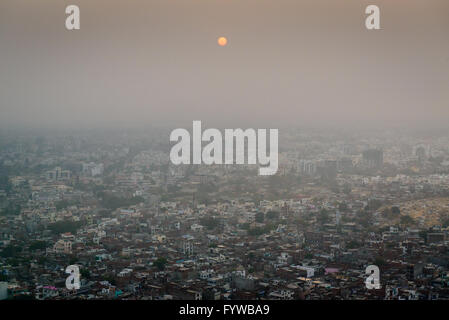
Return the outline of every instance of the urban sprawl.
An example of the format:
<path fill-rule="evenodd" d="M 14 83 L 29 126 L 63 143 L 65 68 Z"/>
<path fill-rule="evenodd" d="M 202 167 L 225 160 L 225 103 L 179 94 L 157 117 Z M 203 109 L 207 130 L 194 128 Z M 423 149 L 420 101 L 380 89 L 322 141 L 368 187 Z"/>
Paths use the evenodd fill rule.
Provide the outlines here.
<path fill-rule="evenodd" d="M 172 165 L 169 160 L 168 131 L 152 129 L 147 131 L 127 130 L 68 132 L 1 132 L 0 137 L 0 299 L 119 299 L 138 300 L 303 299 L 397 299 L 408 300 L 449 299 L 449 134 L 382 130 L 366 132 L 279 129 L 279 169 L 275 176 L 258 176 L 258 165 Z M 81 286 L 78 290 L 67 290 L 65 269 L 71 265 L 79 265 Z M 380 268 L 381 289 L 367 289 L 365 268 L 374 264 Z"/>

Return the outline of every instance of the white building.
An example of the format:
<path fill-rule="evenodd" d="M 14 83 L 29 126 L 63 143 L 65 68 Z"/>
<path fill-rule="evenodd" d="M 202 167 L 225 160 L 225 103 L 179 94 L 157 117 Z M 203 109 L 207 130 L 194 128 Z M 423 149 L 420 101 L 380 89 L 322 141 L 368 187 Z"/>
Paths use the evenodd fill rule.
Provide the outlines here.
<path fill-rule="evenodd" d="M 56 242 L 53 248 L 53 252 L 56 253 L 60 254 L 62 253 L 67 254 L 71 254 L 72 252 L 72 242 L 70 241 L 61 239 Z"/>
<path fill-rule="evenodd" d="M 7 291 L 8 287 L 8 283 L 6 282 L 0 282 L 0 300 L 6 300 L 8 297 L 8 293 Z"/>

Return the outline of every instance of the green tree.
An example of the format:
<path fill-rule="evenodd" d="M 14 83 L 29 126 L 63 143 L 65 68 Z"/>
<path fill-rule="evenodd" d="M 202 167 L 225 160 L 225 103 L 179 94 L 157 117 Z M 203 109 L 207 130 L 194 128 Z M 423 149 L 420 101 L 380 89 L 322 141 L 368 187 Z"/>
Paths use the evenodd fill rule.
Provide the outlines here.
<path fill-rule="evenodd" d="M 167 263 L 167 259 L 163 257 L 158 258 L 156 261 L 155 260 L 153 264 L 157 267 L 159 271 L 163 271 L 164 270 Z"/>
<path fill-rule="evenodd" d="M 44 250 L 47 246 L 47 245 L 46 241 L 36 240 L 31 243 L 29 247 L 30 250 Z"/>
<path fill-rule="evenodd" d="M 407 227 L 414 225 L 415 223 L 414 219 L 410 216 L 406 215 L 402 215 L 404 216 L 401 216 L 400 220 L 400 224 Z"/>
<path fill-rule="evenodd" d="M 361 247 L 361 243 L 359 243 L 359 242 L 355 240 L 352 240 L 348 242 L 347 247 L 349 249 L 354 249 L 359 248 Z"/>
<path fill-rule="evenodd" d="M 400 208 L 397 206 L 392 206 L 391 209 L 392 214 L 399 215 L 400 213 Z"/>
<path fill-rule="evenodd" d="M 210 230 L 214 229 L 219 226 L 219 219 L 218 219 L 214 217 L 205 217 L 201 219 L 200 220 L 200 224 L 205 226 L 208 230 Z"/>
<path fill-rule="evenodd" d="M 386 261 L 381 257 L 376 257 L 374 261 L 374 265 L 378 266 L 379 267 L 380 267 L 386 264 Z"/>
<path fill-rule="evenodd" d="M 87 268 L 83 268 L 80 270 L 80 274 L 82 278 L 89 279 L 90 277 L 90 272 Z"/>
<path fill-rule="evenodd" d="M 12 189 L 12 184 L 11 184 L 8 176 L 4 175 L 0 175 L 0 189 L 5 190 L 5 191 L 8 195 Z"/>
<path fill-rule="evenodd" d="M 273 211 L 268 211 L 266 215 L 266 218 L 270 220 L 274 220 L 279 218 L 279 212 Z"/>
<path fill-rule="evenodd" d="M 317 217 L 317 219 L 318 223 L 322 224 L 326 224 L 326 223 L 330 222 L 330 217 L 329 213 L 325 208 L 321 209 Z"/>
<path fill-rule="evenodd" d="M 55 207 L 58 211 L 60 210 L 65 209 L 71 205 L 74 205 L 72 204 L 67 200 L 60 200 L 62 201 L 58 201 L 55 203 Z"/>
<path fill-rule="evenodd" d="M 0 252 L 0 256 L 4 258 L 11 258 L 18 257 L 22 251 L 22 248 L 19 246 L 12 245 L 8 245 Z"/>
<path fill-rule="evenodd" d="M 75 233 L 83 224 L 83 222 L 79 221 L 59 221 L 49 225 L 48 228 L 50 230 L 55 234 L 68 233 L 66 232 Z"/>

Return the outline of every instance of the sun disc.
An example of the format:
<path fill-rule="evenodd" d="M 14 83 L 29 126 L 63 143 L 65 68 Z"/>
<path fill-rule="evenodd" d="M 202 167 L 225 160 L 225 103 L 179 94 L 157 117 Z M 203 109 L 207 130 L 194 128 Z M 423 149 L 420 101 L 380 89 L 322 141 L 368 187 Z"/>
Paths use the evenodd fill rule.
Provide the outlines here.
<path fill-rule="evenodd" d="M 222 46 L 226 46 L 228 41 L 226 37 L 219 37 L 217 43 L 218 41 L 218 45 L 224 47 Z"/>

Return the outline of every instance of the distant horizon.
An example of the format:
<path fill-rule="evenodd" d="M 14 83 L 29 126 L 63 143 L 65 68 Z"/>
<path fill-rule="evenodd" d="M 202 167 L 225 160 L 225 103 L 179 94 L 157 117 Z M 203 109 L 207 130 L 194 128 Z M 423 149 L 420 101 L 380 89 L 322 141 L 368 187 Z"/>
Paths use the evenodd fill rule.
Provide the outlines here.
<path fill-rule="evenodd" d="M 449 127 L 443 124 L 439 126 L 423 126 L 397 125 L 383 126 L 378 124 L 364 125 L 359 123 L 352 125 L 336 125 L 332 126 L 304 125 L 298 124 L 290 125 L 276 126 L 264 123 L 253 123 L 253 125 L 237 124 L 232 122 L 228 122 L 221 125 L 215 125 L 210 121 L 203 121 L 203 129 L 213 128 L 222 129 L 230 128 L 235 129 L 279 129 L 280 138 L 285 137 L 285 134 L 294 133 L 294 132 L 308 134 L 314 136 L 334 134 L 341 134 L 351 136 L 379 137 L 390 134 L 409 135 L 416 137 L 432 137 L 449 136 Z M 38 136 L 65 135 L 78 135 L 87 136 L 92 133 L 105 134 L 117 133 L 118 134 L 150 134 L 155 133 L 165 135 L 168 144 L 170 132 L 177 128 L 183 128 L 191 132 L 192 130 L 192 121 L 177 121 L 179 122 L 148 124 L 115 124 L 91 125 L 87 124 L 83 125 L 63 125 L 47 126 L 3 125 L 0 128 L 0 134 L 5 138 L 12 135 L 16 137 L 34 135 Z M 282 145 L 282 138 L 280 142 Z"/>

